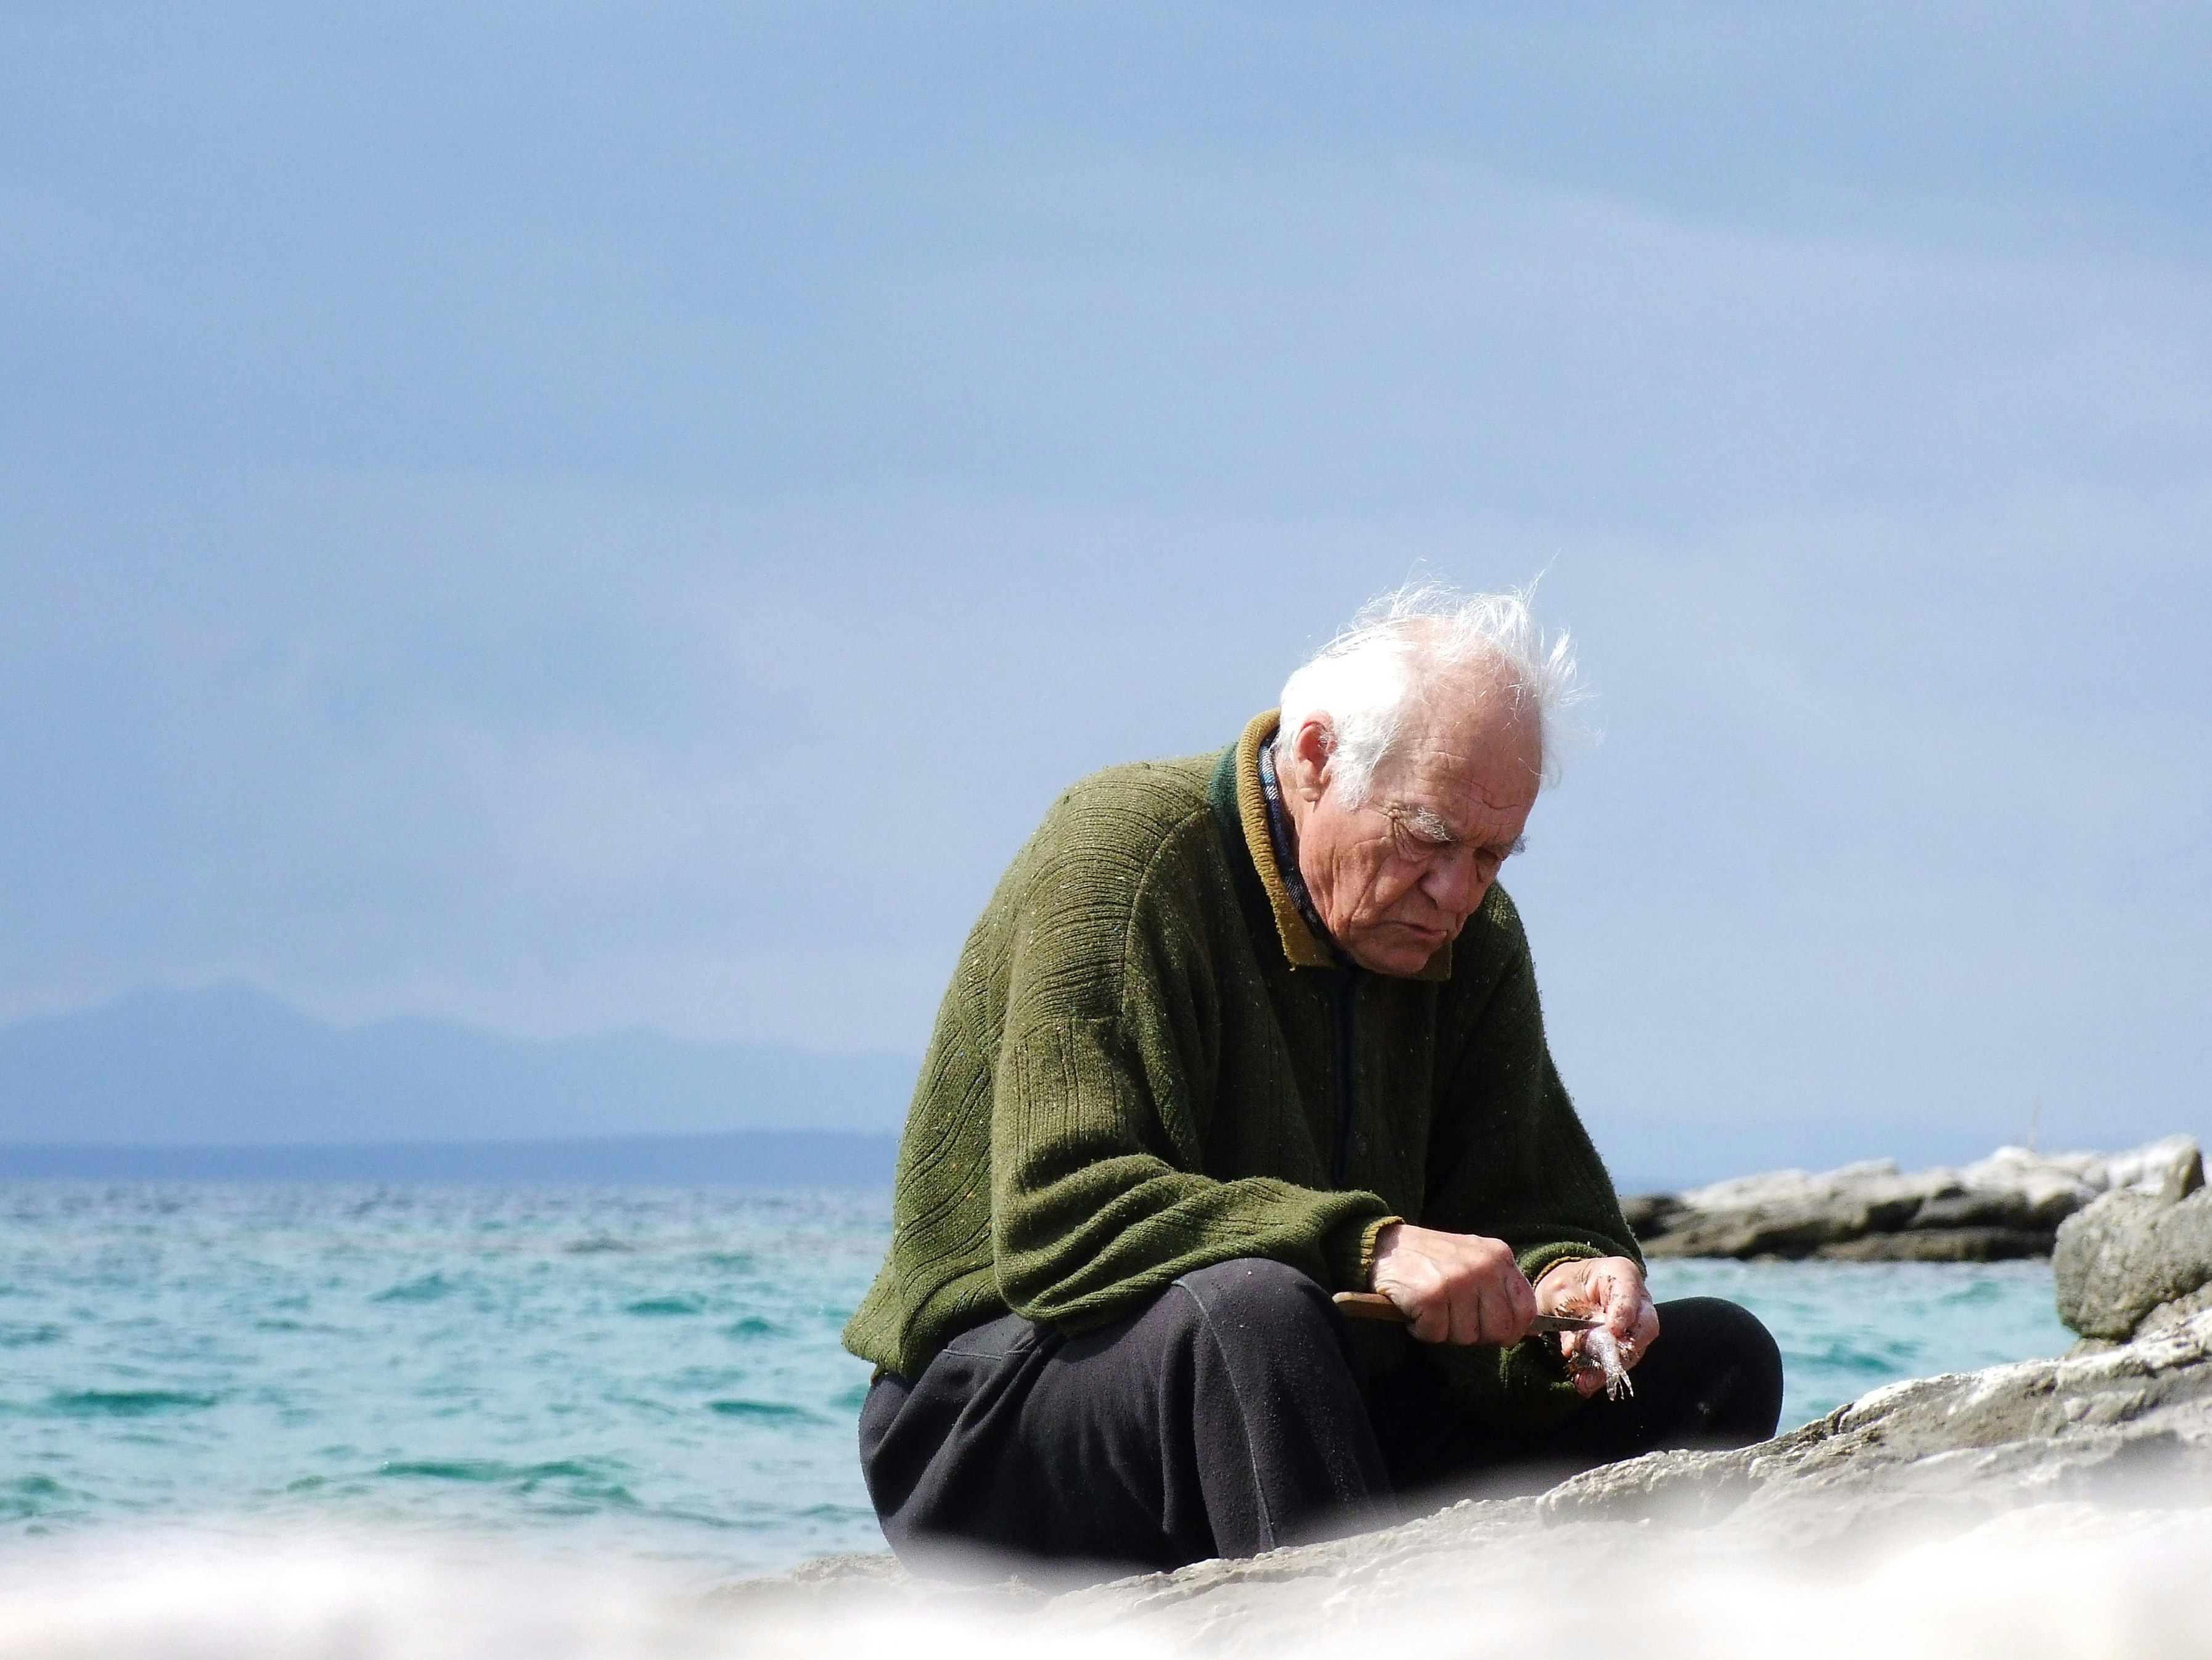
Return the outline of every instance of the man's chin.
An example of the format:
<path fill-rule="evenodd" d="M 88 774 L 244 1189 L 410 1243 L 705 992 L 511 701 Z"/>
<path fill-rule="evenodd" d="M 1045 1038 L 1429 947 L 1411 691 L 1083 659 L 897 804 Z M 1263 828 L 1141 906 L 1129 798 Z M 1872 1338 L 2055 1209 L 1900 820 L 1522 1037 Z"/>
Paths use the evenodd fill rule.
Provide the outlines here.
<path fill-rule="evenodd" d="M 1419 974 L 1450 938 L 1443 933 L 1427 933 L 1400 925 L 1364 942 L 1350 952 L 1360 966 L 1372 971 L 1400 977 L 1408 977 Z"/>

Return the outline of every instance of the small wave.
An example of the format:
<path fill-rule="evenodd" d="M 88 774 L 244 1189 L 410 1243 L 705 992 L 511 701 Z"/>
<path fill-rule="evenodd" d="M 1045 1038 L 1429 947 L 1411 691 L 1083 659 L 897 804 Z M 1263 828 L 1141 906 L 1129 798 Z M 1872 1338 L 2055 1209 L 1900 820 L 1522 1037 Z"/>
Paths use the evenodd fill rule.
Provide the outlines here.
<path fill-rule="evenodd" d="M 819 1421 L 817 1415 L 805 1408 L 793 1404 L 741 1398 L 726 1398 L 708 1402 L 708 1409 L 719 1415 L 763 1421 L 807 1422 Z"/>
<path fill-rule="evenodd" d="M 641 1504 L 631 1489 L 617 1478 L 614 1465 L 587 1460 L 557 1460 L 531 1463 L 466 1459 L 392 1461 L 381 1466 L 376 1474 L 386 1478 L 457 1483 L 476 1487 L 495 1488 L 527 1503 L 528 1511 L 539 1516 L 599 1517 L 610 1511 L 638 1511 Z"/>
<path fill-rule="evenodd" d="M 450 1295 L 457 1287 L 441 1274 L 433 1273 L 393 1286 L 376 1294 L 371 1300 L 377 1303 L 420 1303 L 438 1300 Z"/>
<path fill-rule="evenodd" d="M 693 1296 L 665 1296 L 638 1300 L 626 1305 L 625 1312 L 641 1316 L 676 1316 L 696 1315 L 704 1310 L 704 1299 Z"/>
<path fill-rule="evenodd" d="M 0 1484 L 0 1520 L 28 1521 L 48 1513 L 56 1507 L 56 1502 L 70 1497 L 69 1490 L 49 1476 L 32 1475 Z"/>
<path fill-rule="evenodd" d="M 145 1389 L 142 1390 L 83 1390 L 59 1393 L 49 1397 L 47 1404 L 49 1410 L 67 1416 L 140 1416 L 167 1412 L 201 1409 L 218 1405 L 219 1395 L 176 1390 Z"/>
<path fill-rule="evenodd" d="M 619 1484 L 563 1484 L 556 1490 L 561 1497 L 550 1503 L 541 1497 L 532 1508 L 537 1515 L 599 1518 L 609 1511 L 637 1511 L 642 1508 L 637 1498 L 626 1487 Z M 522 1489 L 526 1494 L 537 1491 L 533 1484 L 525 1484 Z"/>
<path fill-rule="evenodd" d="M 784 1329 L 770 1320 L 757 1316 L 749 1316 L 722 1328 L 723 1335 L 745 1339 L 782 1335 Z"/>
<path fill-rule="evenodd" d="M 565 1254 L 574 1256 L 617 1253 L 626 1254 L 634 1252 L 637 1247 L 610 1236 L 596 1236 L 569 1243 L 562 1248 Z"/>
<path fill-rule="evenodd" d="M 0 1325 L 0 1349 L 37 1346 L 60 1341 L 66 1335 L 65 1328 L 52 1324 Z"/>
<path fill-rule="evenodd" d="M 1940 1298 L 1941 1305 L 1947 1307 L 1974 1306 L 2004 1303 L 2012 1294 L 2007 1286 L 1993 1275 L 1984 1275 L 1961 1289 L 1947 1293 Z"/>
<path fill-rule="evenodd" d="M 1861 1345 L 1844 1337 L 1814 1348 L 1793 1349 L 1785 1356 L 1785 1365 L 1815 1372 L 1827 1371 L 1887 1379 L 1912 1373 L 1911 1363 L 1918 1353 L 1918 1346 L 1909 1342 L 1880 1342 Z"/>
<path fill-rule="evenodd" d="M 427 1479 L 474 1483 L 527 1483 L 556 1480 L 605 1481 L 610 1474 L 608 1467 L 588 1461 L 562 1460 L 520 1464 L 497 1460 L 391 1460 L 380 1466 L 377 1474 L 389 1477 Z"/>

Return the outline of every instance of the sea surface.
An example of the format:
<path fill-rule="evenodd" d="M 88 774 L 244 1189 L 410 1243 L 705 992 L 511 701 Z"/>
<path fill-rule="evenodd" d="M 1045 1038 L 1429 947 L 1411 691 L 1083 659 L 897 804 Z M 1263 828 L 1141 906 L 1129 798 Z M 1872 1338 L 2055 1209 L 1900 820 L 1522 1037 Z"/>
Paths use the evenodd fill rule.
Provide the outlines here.
<path fill-rule="evenodd" d="M 650 1562 L 702 1583 L 833 1553 L 884 1548 L 855 1467 L 854 1425 L 868 1370 L 838 1347 L 838 1332 L 881 1259 L 889 1202 L 880 1192 L 27 1184 L 0 1186 L 0 1529 L 19 1547 L 155 1529 L 241 1541 L 354 1529 L 385 1539 L 509 1542 L 543 1555 Z M 1788 1369 L 1785 1425 L 1805 1421 L 1890 1380 L 2063 1352 L 2047 1266 L 1689 1263 L 1655 1265 L 1657 1295 L 1720 1294 L 1744 1302 L 1778 1333 Z"/>

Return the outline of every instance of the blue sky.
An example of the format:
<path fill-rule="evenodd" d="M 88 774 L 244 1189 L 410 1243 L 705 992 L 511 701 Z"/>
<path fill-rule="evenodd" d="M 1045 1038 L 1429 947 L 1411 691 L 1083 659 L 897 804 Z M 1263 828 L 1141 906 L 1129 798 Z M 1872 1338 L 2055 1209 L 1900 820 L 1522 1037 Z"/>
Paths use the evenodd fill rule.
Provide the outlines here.
<path fill-rule="evenodd" d="M 547 1037 L 616 1029 L 916 1051 L 962 935 L 1005 860 L 1059 787 L 1109 761 L 1218 747 L 1362 598 L 1413 574 L 1484 587 L 1542 578 L 1541 609 L 1579 638 L 1602 741 L 1576 751 L 1507 880 L 1528 915 L 1559 1061 L 1602 1141 L 1711 1146 L 1713 1163 L 1977 1149 L 2027 1130 L 2091 1143 L 2212 1126 L 2212 33 L 2187 6 L 899 5 L 24 5 L 0 18 L 0 488 L 9 604 L 0 614 L 0 1015 L 75 1008 L 140 984 L 248 980 L 332 1018 L 427 1012 Z"/>

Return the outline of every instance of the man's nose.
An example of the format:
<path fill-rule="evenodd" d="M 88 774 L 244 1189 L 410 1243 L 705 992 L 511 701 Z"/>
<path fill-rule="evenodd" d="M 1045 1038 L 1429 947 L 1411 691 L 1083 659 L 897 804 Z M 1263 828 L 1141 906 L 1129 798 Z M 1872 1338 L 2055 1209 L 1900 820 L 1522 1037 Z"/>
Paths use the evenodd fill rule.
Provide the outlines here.
<path fill-rule="evenodd" d="M 1487 883 L 1471 856 L 1463 852 L 1439 860 L 1424 877 L 1421 885 L 1424 892 L 1439 909 L 1454 915 L 1468 915 L 1480 901 Z"/>

